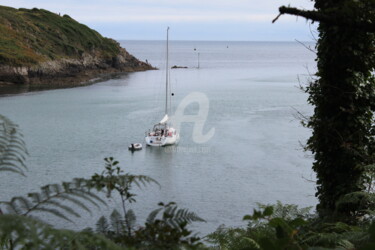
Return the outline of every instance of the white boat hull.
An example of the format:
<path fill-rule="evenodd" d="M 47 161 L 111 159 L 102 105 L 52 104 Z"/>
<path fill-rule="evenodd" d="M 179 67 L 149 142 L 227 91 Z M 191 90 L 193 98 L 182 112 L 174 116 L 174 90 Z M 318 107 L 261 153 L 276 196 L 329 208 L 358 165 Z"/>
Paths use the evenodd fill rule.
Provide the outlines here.
<path fill-rule="evenodd" d="M 172 145 L 177 144 L 179 140 L 179 134 L 175 134 L 177 135 L 169 136 L 147 136 L 145 137 L 145 141 L 148 146 L 153 146 L 158 147 Z"/>

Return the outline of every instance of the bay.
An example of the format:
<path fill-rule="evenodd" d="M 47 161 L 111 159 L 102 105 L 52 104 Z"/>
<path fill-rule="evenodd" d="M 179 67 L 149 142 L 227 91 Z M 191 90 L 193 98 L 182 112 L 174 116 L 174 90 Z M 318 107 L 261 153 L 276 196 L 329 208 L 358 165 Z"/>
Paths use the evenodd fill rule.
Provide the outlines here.
<path fill-rule="evenodd" d="M 2 173 L 0 178 L 1 200 L 7 200 L 14 196 L 37 190 L 43 185 L 68 181 L 76 177 L 88 177 L 103 170 L 104 163 L 103 158 L 112 156 L 119 160 L 124 170 L 131 173 L 147 175 L 157 180 L 162 187 L 153 186 L 137 191 L 137 202 L 133 206 L 141 224 L 149 212 L 156 207 L 159 201 L 167 202 L 174 201 L 180 206 L 196 212 L 208 222 L 194 225 L 194 229 L 203 235 L 213 231 L 221 224 L 232 226 L 244 225 L 241 218 L 246 214 L 250 214 L 257 203 L 274 203 L 278 200 L 303 207 L 316 205 L 314 177 L 311 156 L 301 147 L 312 133 L 300 125 L 298 112 L 307 116 L 312 113 L 312 107 L 307 104 L 307 95 L 299 89 L 299 83 L 304 84 L 315 69 L 314 53 L 295 42 L 230 42 L 172 41 L 170 45 L 170 65 L 186 66 L 188 69 L 172 69 L 170 78 L 174 95 L 172 105 L 174 111 L 186 95 L 197 91 L 209 99 L 209 111 L 202 133 L 206 133 L 212 128 L 216 129 L 214 135 L 207 143 L 197 144 L 192 138 L 194 123 L 183 123 L 181 129 L 181 140 L 178 146 L 162 148 L 146 148 L 133 154 L 126 149 L 131 142 L 143 142 L 144 133 L 162 118 L 164 109 L 165 59 L 165 41 L 120 41 L 121 45 L 141 60 L 146 60 L 161 70 L 124 74 L 110 80 L 84 87 L 33 92 L 0 98 L 0 114 L 7 116 L 20 126 L 29 150 L 27 178 Z M 77 229 L 93 225 L 102 214 L 108 216 L 113 207 L 119 207 L 120 202 L 113 197 L 106 208 L 94 210 L 94 215 L 84 215 L 74 224 L 49 218 L 50 222 L 60 227 Z M 188 106 L 186 114 L 194 115 L 200 110 L 197 103 Z"/>

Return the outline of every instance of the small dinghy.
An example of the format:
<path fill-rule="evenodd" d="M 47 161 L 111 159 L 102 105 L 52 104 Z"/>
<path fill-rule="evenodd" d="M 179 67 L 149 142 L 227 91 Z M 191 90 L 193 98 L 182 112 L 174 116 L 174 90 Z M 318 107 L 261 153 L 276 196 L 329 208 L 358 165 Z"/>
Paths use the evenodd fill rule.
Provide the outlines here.
<path fill-rule="evenodd" d="M 133 144 L 129 145 L 128 149 L 132 151 L 134 151 L 141 150 L 142 148 L 142 144 L 140 143 L 131 143 Z"/>

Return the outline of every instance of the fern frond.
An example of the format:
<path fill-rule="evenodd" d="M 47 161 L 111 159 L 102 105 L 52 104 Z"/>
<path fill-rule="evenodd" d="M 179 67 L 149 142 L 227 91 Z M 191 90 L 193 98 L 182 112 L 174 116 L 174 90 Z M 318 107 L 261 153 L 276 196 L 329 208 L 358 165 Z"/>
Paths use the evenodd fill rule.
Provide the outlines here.
<path fill-rule="evenodd" d="M 150 224 L 154 223 L 155 219 L 159 213 L 163 208 L 159 208 L 154 210 L 148 215 L 148 216 L 146 220 L 147 225 L 148 224 Z"/>
<path fill-rule="evenodd" d="M 104 237 L 88 231 L 77 232 L 68 230 L 61 230 L 55 229 L 48 225 L 35 220 L 28 217 L 12 215 L 0 215 L 0 244 L 5 249 L 83 249 L 93 249 L 102 250 L 106 249 L 113 250 L 121 249 L 120 247 Z M 8 246 L 10 241 L 12 242 L 12 247 Z"/>
<path fill-rule="evenodd" d="M 59 208 L 67 213 L 72 215 L 78 218 L 81 217 L 79 213 L 78 213 L 73 209 L 69 206 L 64 205 L 57 201 L 53 200 L 49 200 L 44 202 L 44 205 L 48 206 L 46 207 L 50 206 L 54 207 Z"/>
<path fill-rule="evenodd" d="M 29 216 L 43 212 L 48 213 L 68 221 L 72 221 L 71 217 L 80 217 L 77 208 L 79 208 L 91 213 L 90 204 L 94 205 L 100 209 L 99 203 L 105 204 L 105 201 L 95 194 L 91 193 L 89 187 L 81 180 L 79 184 L 75 182 L 69 183 L 66 182 L 61 185 L 55 184 L 42 187 L 39 193 L 34 192 L 27 195 L 27 197 L 15 197 L 9 202 L 2 202 L 0 205 L 5 206 L 7 212 L 10 213 Z M 88 183 L 89 179 L 85 182 Z"/>
<path fill-rule="evenodd" d="M 165 217 L 167 218 L 165 219 L 167 223 L 177 222 L 178 224 L 185 223 L 189 224 L 193 222 L 206 222 L 206 221 L 193 212 L 191 212 L 187 209 L 177 209 L 177 205 L 172 211 L 171 209 L 171 214 Z M 176 212 L 177 210 L 177 214 Z"/>
<path fill-rule="evenodd" d="M 89 202 L 93 205 L 97 207 L 98 208 L 100 208 L 101 207 L 97 204 L 100 203 L 103 205 L 106 205 L 106 202 L 98 196 L 93 193 L 89 191 L 84 190 L 86 191 L 75 189 L 77 190 L 70 190 L 72 191 L 68 193 L 71 194 L 69 195 L 76 196 Z"/>
<path fill-rule="evenodd" d="M 242 228 L 228 228 L 224 225 L 220 225 L 214 232 L 206 236 L 207 243 L 208 242 L 216 247 L 213 249 L 254 249 L 254 250 L 258 249 L 262 249 L 257 242 L 253 239 L 248 237 L 247 231 Z"/>
<path fill-rule="evenodd" d="M 21 161 L 22 166 L 26 168 L 26 164 L 25 166 L 24 162 L 26 159 L 26 155 L 24 154 L 19 154 L 18 151 L 13 148 L 8 148 L 7 153 L 3 158 L 4 159 L 16 160 Z M 21 147 L 19 149 L 23 150 L 25 149 Z"/>
<path fill-rule="evenodd" d="M 67 194 L 63 193 L 65 194 L 61 194 L 55 199 L 60 199 L 69 201 L 76 205 L 77 206 L 83 209 L 91 214 L 91 210 L 90 209 L 85 203 L 80 200 L 73 197 L 71 195 Z"/>
<path fill-rule="evenodd" d="M 24 171 L 24 168 L 22 168 L 22 163 L 20 167 L 19 164 L 13 163 L 15 162 L 13 160 L 8 158 L 4 158 L 2 162 L 1 167 L 11 167 L 17 170 L 18 171 Z M 20 162 L 18 160 L 14 160 L 16 161 Z"/>
<path fill-rule="evenodd" d="M 160 184 L 154 179 L 150 177 L 142 175 L 134 175 L 126 174 L 124 177 L 124 179 L 131 183 L 133 183 L 139 188 L 141 188 L 146 186 L 149 184 L 155 184 L 159 186 L 160 188 Z"/>
<path fill-rule="evenodd" d="M 266 204 L 257 203 L 258 207 L 263 210 L 267 208 L 267 207 L 271 207 L 273 208 L 273 212 L 272 213 L 269 217 L 270 219 L 275 218 L 281 218 L 287 220 L 292 220 L 298 218 L 306 218 L 311 216 L 310 212 L 312 208 L 313 207 L 298 208 L 298 206 L 293 204 L 284 204 L 280 201 L 276 201 L 278 202 L 274 205 L 269 205 L 271 204 L 265 205 Z"/>
<path fill-rule="evenodd" d="M 163 212 L 160 219 L 160 221 L 161 221 L 171 227 L 180 230 L 182 225 L 191 224 L 189 223 L 196 222 L 206 222 L 206 221 L 193 212 L 191 212 L 187 209 L 179 209 L 175 203 L 173 202 L 172 202 L 166 205 L 162 203 L 158 204 L 162 207 L 160 208 L 155 210 L 150 213 L 148 217 L 146 223 L 151 224 L 155 222 L 158 215 L 162 210 Z"/>
<path fill-rule="evenodd" d="M 5 206 L 7 213 L 12 214 L 21 214 L 21 211 L 17 208 L 19 207 L 15 206 L 10 202 L 1 202 L 1 204 L 3 204 Z"/>
<path fill-rule="evenodd" d="M 54 208 L 40 207 L 40 206 L 38 207 L 33 209 L 33 212 L 43 212 L 51 214 L 57 217 L 65 220 L 70 222 L 74 222 L 72 220 L 65 215 L 60 211 L 58 209 Z"/>
<path fill-rule="evenodd" d="M 1 167 L 0 168 L 0 172 L 5 171 L 11 172 L 19 174 L 23 176 L 27 176 L 22 172 L 24 171 L 20 171 L 18 168 L 10 167 L 3 166 Z"/>
<path fill-rule="evenodd" d="M 42 199 L 43 195 L 44 197 L 48 197 L 50 196 L 45 196 L 42 189 L 42 194 L 38 193 L 29 193 L 28 196 L 32 201 L 32 202 L 36 203 L 40 203 L 41 202 L 43 198 Z"/>
<path fill-rule="evenodd" d="M 24 210 L 28 210 L 33 206 L 32 202 L 30 202 L 27 198 L 23 197 L 13 197 L 10 202 L 11 203 L 15 205 L 13 206 L 17 206 L 21 209 Z"/>
<path fill-rule="evenodd" d="M 24 170 L 27 170 L 25 162 L 26 157 L 28 153 L 24 142 L 22 138 L 23 136 L 19 131 L 17 125 L 10 120 L 4 116 L 0 115 L 0 171 L 5 171 L 12 172 L 24 175 Z"/>

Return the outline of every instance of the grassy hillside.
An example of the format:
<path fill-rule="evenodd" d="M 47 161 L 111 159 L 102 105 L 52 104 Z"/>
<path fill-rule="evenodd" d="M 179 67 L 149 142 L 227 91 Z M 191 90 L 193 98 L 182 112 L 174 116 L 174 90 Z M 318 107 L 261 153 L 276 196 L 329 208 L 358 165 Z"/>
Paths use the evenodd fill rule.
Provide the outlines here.
<path fill-rule="evenodd" d="M 111 58 L 117 55 L 120 51 L 120 47 L 116 41 L 103 37 L 97 32 L 78 22 L 66 15 L 62 16 L 42 9 L 16 9 L 4 6 L 0 6 L 0 65 L 23 66 L 30 66 L 45 61 L 63 58 L 78 58 L 85 52 L 94 52 L 101 56 Z"/>

